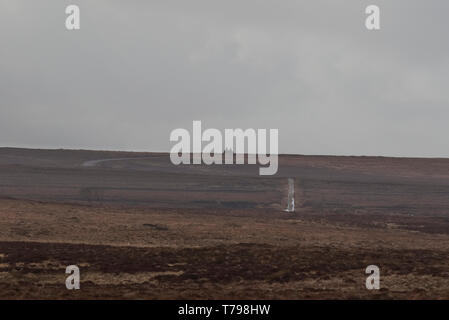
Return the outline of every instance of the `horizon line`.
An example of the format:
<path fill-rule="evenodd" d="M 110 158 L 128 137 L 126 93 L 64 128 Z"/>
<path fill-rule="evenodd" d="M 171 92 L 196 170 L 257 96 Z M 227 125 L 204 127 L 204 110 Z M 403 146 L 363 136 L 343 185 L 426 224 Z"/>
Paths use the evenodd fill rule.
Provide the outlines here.
<path fill-rule="evenodd" d="M 120 152 L 124 153 L 161 154 L 166 154 L 168 155 L 172 153 L 168 151 L 144 151 L 112 149 L 93 149 L 77 148 L 37 147 L 22 147 L 0 146 L 0 150 L 3 149 L 16 149 L 29 150 L 52 151 L 79 151 L 102 152 Z M 383 158 L 406 159 L 438 159 L 449 160 L 449 155 L 448 157 L 436 156 L 401 156 L 379 155 L 358 155 L 354 154 L 350 155 L 340 154 L 314 154 L 292 153 L 278 153 L 277 156 L 293 156 L 316 157 L 343 157 L 374 158 Z M 239 154 L 234 153 L 234 155 L 243 155 L 245 156 L 250 155 L 257 156 L 258 154 L 239 153 Z M 190 155 L 201 154 L 203 153 L 195 153 L 189 152 Z M 219 154 L 225 154 L 223 152 Z"/>

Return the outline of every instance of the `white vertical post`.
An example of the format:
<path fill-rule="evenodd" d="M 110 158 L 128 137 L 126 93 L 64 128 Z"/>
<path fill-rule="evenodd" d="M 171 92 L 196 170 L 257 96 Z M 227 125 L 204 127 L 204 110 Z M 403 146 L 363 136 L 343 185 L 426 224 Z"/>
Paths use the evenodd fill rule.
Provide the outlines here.
<path fill-rule="evenodd" d="M 294 186 L 294 180 L 293 178 L 289 178 L 288 181 L 288 197 L 287 201 L 288 201 L 286 212 L 294 212 L 295 210 L 294 195 L 295 197 Z"/>

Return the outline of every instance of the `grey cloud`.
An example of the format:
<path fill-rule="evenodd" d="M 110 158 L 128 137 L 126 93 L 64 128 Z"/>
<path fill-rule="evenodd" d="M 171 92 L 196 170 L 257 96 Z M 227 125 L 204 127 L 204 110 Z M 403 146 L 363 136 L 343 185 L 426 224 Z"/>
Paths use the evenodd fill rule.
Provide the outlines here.
<path fill-rule="evenodd" d="M 202 120 L 205 127 L 228 128 L 280 128 L 280 151 L 284 153 L 413 156 L 449 156 L 447 119 L 449 115 L 449 42 L 445 39 L 449 24 L 445 15 L 449 10 L 448 1 L 362 1 L 358 0 L 274 1 L 249 0 L 207 1 L 105 1 L 62 1 L 0 0 L 0 145 L 11 146 L 82 148 L 157 151 L 169 151 L 169 131 L 179 127 L 191 128 L 192 120 Z M 364 27 L 364 8 L 374 2 L 381 7 L 382 31 L 369 33 Z M 81 6 L 81 31 L 69 32 L 64 29 L 65 6 L 73 2 Z"/>

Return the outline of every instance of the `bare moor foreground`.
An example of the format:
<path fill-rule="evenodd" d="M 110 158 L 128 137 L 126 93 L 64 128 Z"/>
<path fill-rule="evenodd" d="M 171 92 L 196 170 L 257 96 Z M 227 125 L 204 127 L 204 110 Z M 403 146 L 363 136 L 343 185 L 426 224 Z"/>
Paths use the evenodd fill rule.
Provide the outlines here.
<path fill-rule="evenodd" d="M 247 165 L 221 166 L 173 166 L 166 154 L 56 150 L 35 150 L 3 148 L 0 153 L 0 299 L 83 299 L 106 298 L 145 299 L 417 299 L 449 299 L 449 159 L 411 159 L 368 157 L 281 156 L 278 175 L 271 177 L 258 177 L 258 166 Z M 365 268 L 372 264 L 379 266 L 381 273 L 381 290 L 370 291 L 365 288 Z M 65 289 L 65 267 L 74 264 L 81 269 L 81 290 Z M 287 213 L 288 179 L 295 179 L 295 213 Z"/>

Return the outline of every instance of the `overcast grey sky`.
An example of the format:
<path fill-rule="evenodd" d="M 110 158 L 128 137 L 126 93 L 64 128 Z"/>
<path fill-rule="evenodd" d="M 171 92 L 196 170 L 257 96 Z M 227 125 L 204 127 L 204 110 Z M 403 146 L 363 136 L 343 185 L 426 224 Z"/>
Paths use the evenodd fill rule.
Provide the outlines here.
<path fill-rule="evenodd" d="M 0 0 L 0 146 L 161 151 L 170 151 L 169 133 L 174 129 L 182 127 L 191 130 L 192 120 L 201 120 L 205 128 L 279 128 L 280 153 L 356 155 L 423 156 L 449 157 L 449 1 L 379 0 L 295 0 L 270 1 L 256 0 L 182 0 L 176 1 L 62 0 Z M 65 30 L 65 6 L 76 3 L 81 8 L 81 31 Z M 381 9 L 381 30 L 373 32 L 365 28 L 365 6 L 376 3 Z"/>

